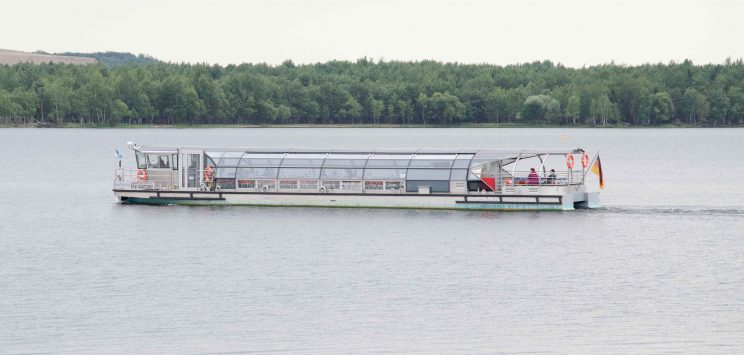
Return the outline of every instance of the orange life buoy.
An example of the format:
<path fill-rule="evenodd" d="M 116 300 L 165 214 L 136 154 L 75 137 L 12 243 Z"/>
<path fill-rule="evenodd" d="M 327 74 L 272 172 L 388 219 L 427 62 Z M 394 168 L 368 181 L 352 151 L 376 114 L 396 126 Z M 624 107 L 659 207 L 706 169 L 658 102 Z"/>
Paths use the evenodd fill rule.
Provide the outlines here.
<path fill-rule="evenodd" d="M 137 169 L 136 177 L 138 181 L 146 181 L 148 177 L 147 171 L 143 169 L 139 169 L 138 171 Z"/>
<path fill-rule="evenodd" d="M 566 164 L 568 168 L 568 169 L 572 169 L 574 166 L 574 157 L 572 154 L 568 154 L 566 157 Z"/>
<path fill-rule="evenodd" d="M 588 155 L 584 152 L 582 155 L 581 161 L 583 168 L 585 168 L 587 167 L 589 163 L 589 159 Z"/>
<path fill-rule="evenodd" d="M 214 171 L 212 167 L 211 166 L 207 166 L 204 172 L 204 178 L 206 182 L 211 182 L 214 175 Z"/>

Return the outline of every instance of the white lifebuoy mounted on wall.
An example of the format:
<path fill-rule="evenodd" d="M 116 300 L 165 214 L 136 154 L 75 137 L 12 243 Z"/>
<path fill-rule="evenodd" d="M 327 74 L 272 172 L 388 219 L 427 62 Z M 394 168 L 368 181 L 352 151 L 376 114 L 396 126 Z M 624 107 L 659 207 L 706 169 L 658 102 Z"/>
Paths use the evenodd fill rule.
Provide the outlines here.
<path fill-rule="evenodd" d="M 261 187 L 261 191 L 263 192 L 267 192 L 269 191 L 269 187 L 268 185 L 264 185 Z"/>
<path fill-rule="evenodd" d="M 326 187 L 321 185 L 319 188 L 319 190 L 321 193 L 325 193 L 327 192 L 327 188 Z"/>

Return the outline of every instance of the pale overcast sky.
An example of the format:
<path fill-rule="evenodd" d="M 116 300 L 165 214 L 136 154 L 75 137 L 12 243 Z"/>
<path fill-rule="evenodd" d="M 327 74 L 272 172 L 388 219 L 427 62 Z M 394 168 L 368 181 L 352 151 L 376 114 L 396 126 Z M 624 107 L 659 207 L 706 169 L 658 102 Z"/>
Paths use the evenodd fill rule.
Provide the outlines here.
<path fill-rule="evenodd" d="M 698 63 L 722 63 L 727 57 L 744 58 L 744 0 L 642 0 L 605 1 L 595 0 L 512 0 L 508 1 L 372 0 L 286 0 L 264 1 L 125 0 L 3 1 L 0 28 L 0 48 L 27 51 L 63 52 L 122 51 L 148 54 L 166 61 L 219 63 L 266 62 L 274 65 L 291 58 L 296 64 L 333 60 L 355 60 L 361 57 L 390 60 L 417 60 L 430 59 L 449 62 L 508 64 L 547 59 L 574 67 L 611 62 L 630 64 L 688 59 Z"/>

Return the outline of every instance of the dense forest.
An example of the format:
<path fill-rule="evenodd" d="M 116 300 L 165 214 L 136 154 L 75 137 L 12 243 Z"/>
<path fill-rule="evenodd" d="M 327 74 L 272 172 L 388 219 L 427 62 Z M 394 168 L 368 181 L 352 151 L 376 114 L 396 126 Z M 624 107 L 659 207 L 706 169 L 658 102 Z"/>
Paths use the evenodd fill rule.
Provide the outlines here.
<path fill-rule="evenodd" d="M 744 121 L 744 63 L 741 59 L 720 64 L 695 65 L 691 62 L 629 66 L 611 64 L 572 69 L 548 61 L 506 66 L 428 62 L 375 61 L 364 58 L 353 62 L 341 61 L 304 65 L 287 61 L 277 66 L 261 64 L 219 65 L 165 63 L 146 59 L 145 63 L 76 65 L 62 64 L 20 64 L 0 66 L 0 125 L 42 124 L 47 125 L 76 124 L 110 126 L 121 124 L 405 124 L 441 125 L 486 124 L 625 126 L 651 126 L 669 124 L 708 126 L 742 125 Z"/>

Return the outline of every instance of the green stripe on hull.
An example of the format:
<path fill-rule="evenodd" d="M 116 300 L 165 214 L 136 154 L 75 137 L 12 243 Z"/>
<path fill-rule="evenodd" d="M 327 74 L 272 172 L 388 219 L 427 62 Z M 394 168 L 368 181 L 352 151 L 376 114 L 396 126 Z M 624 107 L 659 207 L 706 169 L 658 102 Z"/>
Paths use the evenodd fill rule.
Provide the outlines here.
<path fill-rule="evenodd" d="M 224 200 L 194 199 L 142 198 L 129 198 L 121 203 L 128 204 L 165 205 L 206 206 L 213 206 L 217 205 L 226 206 L 243 206 L 266 207 L 310 207 L 333 208 L 370 208 L 393 209 L 459 210 L 474 210 L 521 211 L 554 211 L 573 210 L 573 208 L 567 209 L 561 205 L 555 204 L 479 204 L 475 203 L 461 204 L 455 204 L 449 207 L 415 206 L 391 206 L 369 205 L 332 205 L 310 204 L 273 204 L 251 203 L 232 203 Z"/>

